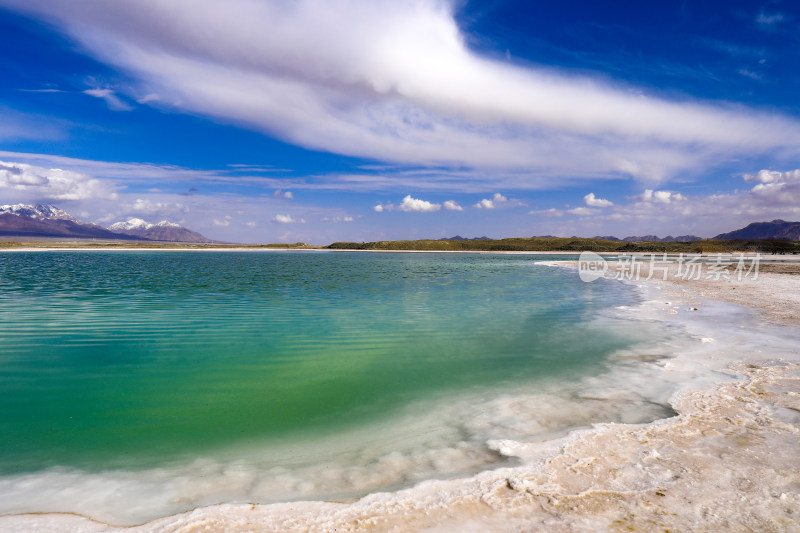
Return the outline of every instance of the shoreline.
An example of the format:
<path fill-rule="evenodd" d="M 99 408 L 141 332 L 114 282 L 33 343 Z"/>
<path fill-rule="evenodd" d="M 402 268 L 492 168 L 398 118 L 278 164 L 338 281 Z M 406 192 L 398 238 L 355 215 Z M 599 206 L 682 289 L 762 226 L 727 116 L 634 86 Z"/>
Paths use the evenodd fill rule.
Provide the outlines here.
<path fill-rule="evenodd" d="M 554 531 L 673 528 L 677 530 L 728 529 L 785 530 L 798 526 L 800 476 L 795 466 L 800 458 L 795 444 L 800 428 L 800 358 L 796 357 L 752 353 L 718 354 L 721 374 L 711 382 L 680 388 L 669 401 L 678 416 L 640 425 L 604 423 L 546 443 L 496 442 L 502 454 L 524 458 L 522 466 L 489 470 L 464 479 L 426 481 L 396 492 L 371 494 L 352 503 L 308 502 L 269 504 L 222 504 L 158 519 L 135 527 L 113 527 L 80 516 L 56 513 L 0 516 L 0 529 L 51 531 L 132 531 L 257 530 L 270 531 L 339 530 L 413 531 L 423 529 L 511 530 L 541 528 Z M 654 320 L 681 320 L 714 325 L 715 316 L 704 316 L 709 300 L 762 307 L 753 317 L 775 324 L 800 324 L 800 304 L 786 288 L 800 286 L 800 278 L 766 272 L 749 286 L 738 282 L 722 285 L 654 281 L 637 283 L 647 296 L 635 313 L 650 313 Z M 686 356 L 665 361 L 669 365 L 691 364 Z M 701 344 L 713 356 L 714 339 Z M 785 327 L 766 332 L 765 337 L 787 332 Z M 795 318 L 787 323 L 778 311 Z M 760 345 L 758 340 L 740 349 Z"/>
<path fill-rule="evenodd" d="M 34 246 L 0 247 L 0 253 L 9 252 L 229 252 L 242 253 L 251 252 L 255 253 L 266 252 L 291 252 L 308 253 L 312 252 L 349 253 L 414 254 L 487 254 L 510 255 L 575 256 L 582 254 L 580 250 L 568 251 L 551 250 L 547 251 L 491 250 L 421 250 L 347 249 L 316 247 L 311 246 L 306 248 L 259 246 L 190 246 L 162 247 L 115 246 L 106 247 Z M 721 253 L 713 252 L 693 253 L 667 252 L 667 257 L 687 256 L 707 258 L 751 258 L 757 256 L 759 252 L 731 252 Z M 643 252 L 597 251 L 592 253 L 605 257 L 616 257 L 623 256 L 647 258 L 654 254 Z M 800 263 L 800 256 L 783 254 L 779 255 L 760 255 L 764 262 L 781 262 Z"/>

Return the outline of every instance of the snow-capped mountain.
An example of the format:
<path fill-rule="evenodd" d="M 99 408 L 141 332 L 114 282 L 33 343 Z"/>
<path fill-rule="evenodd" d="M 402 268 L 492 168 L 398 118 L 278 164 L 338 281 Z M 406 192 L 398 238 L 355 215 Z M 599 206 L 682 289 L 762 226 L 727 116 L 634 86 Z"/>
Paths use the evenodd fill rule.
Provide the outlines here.
<path fill-rule="evenodd" d="M 178 228 L 182 227 L 179 224 L 164 220 L 156 224 L 149 223 L 139 218 L 130 218 L 126 221 L 117 222 L 109 226 L 108 229 L 115 231 L 141 231 L 148 230 L 154 227 L 173 227 Z"/>
<path fill-rule="evenodd" d="M 209 243 L 213 241 L 200 234 L 183 227 L 179 224 L 164 220 L 155 224 L 146 222 L 145 220 L 138 218 L 130 218 L 126 221 L 121 221 L 108 226 L 108 229 L 115 232 L 150 240 L 159 241 L 197 243 Z"/>
<path fill-rule="evenodd" d="M 144 230 L 148 229 L 154 225 L 149 223 L 141 219 L 137 218 L 131 218 L 126 221 L 122 221 L 111 224 L 107 229 L 114 231 L 119 231 Z"/>
<path fill-rule="evenodd" d="M 67 220 L 78 223 L 80 222 L 67 212 L 52 205 L 48 204 L 37 204 L 33 205 L 19 204 L 13 205 L 0 205 L 0 214 L 7 213 L 31 218 L 35 220 Z"/>
<path fill-rule="evenodd" d="M 166 220 L 153 225 L 141 219 L 132 218 L 125 222 L 118 222 L 107 229 L 95 224 L 82 222 L 65 211 L 49 204 L 16 204 L 14 205 L 0 205 L 0 236 L 7 236 L 31 238 L 71 238 L 117 240 L 138 240 L 195 243 L 207 243 L 214 242 L 201 235 Z"/>
<path fill-rule="evenodd" d="M 29 205 L 25 204 L 0 205 L 0 235 L 5 236 L 32 238 L 69 238 L 121 240 L 136 240 L 130 236 L 113 232 L 95 224 L 89 224 L 83 223 L 65 211 L 52 205 L 44 204 Z"/>

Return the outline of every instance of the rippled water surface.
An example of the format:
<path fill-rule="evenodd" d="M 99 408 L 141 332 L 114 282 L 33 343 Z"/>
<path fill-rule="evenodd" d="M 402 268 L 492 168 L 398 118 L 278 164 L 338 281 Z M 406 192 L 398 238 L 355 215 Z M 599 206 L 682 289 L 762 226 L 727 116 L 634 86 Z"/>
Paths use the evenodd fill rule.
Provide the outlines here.
<path fill-rule="evenodd" d="M 263 449 L 273 442 L 308 441 L 346 431 L 366 431 L 408 408 L 470 392 L 503 391 L 521 384 L 576 379 L 597 372 L 611 353 L 631 345 L 633 336 L 597 326 L 593 319 L 610 307 L 635 303 L 633 294 L 617 283 L 579 283 L 574 272 L 534 265 L 535 257 L 503 255 L 308 253 L 41 252 L 0 254 L 0 475 L 22 474 L 57 468 L 83 472 L 132 471 L 227 453 L 245 445 Z"/>

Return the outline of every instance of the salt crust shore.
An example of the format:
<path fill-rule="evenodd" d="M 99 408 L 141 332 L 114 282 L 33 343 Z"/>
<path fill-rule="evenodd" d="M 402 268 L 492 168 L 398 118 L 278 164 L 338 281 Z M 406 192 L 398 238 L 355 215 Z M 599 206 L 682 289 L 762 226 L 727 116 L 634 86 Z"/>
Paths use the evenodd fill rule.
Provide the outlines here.
<path fill-rule="evenodd" d="M 548 443 L 496 442 L 500 452 L 524 459 L 521 466 L 484 472 L 466 479 L 426 482 L 395 493 L 376 493 L 350 503 L 306 502 L 267 505 L 225 504 L 203 508 L 132 527 L 114 527 L 70 514 L 37 514 L 0 517 L 1 531 L 172 532 L 215 531 L 591 531 L 800 531 L 800 356 L 796 344 L 770 344 L 769 339 L 786 333 L 790 337 L 800 323 L 800 278 L 794 266 L 764 267 L 757 280 L 687 281 L 675 278 L 674 267 L 669 281 L 649 281 L 644 288 L 649 298 L 638 312 L 660 314 L 666 320 L 695 320 L 713 326 L 714 316 L 703 316 L 710 298 L 759 308 L 754 323 L 732 330 L 718 329 L 740 347 L 703 337 L 704 357 L 726 368 L 729 377 L 715 383 L 697 383 L 672 396 L 670 403 L 679 416 L 644 425 L 601 424 Z M 667 361 L 676 366 L 693 364 L 691 356 Z"/>

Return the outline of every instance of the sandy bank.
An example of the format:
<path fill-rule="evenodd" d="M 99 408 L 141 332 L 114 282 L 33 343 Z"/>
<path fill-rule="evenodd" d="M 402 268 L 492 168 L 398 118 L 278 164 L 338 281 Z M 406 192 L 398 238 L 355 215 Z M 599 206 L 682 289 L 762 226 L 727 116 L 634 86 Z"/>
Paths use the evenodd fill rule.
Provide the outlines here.
<path fill-rule="evenodd" d="M 756 309 L 760 319 L 771 323 L 794 326 L 800 325 L 800 264 L 794 256 L 780 257 L 779 263 L 769 261 L 776 261 L 768 256 L 759 263 L 757 273 L 754 269 L 747 275 L 737 275 L 734 271 L 737 256 L 725 256 L 725 270 L 718 275 L 709 268 L 710 263 L 703 264 L 704 269 L 689 273 L 687 267 L 680 268 L 677 262 L 649 262 L 646 258 L 640 261 L 635 270 L 626 262 L 609 261 L 606 277 L 629 280 L 636 283 L 636 278 L 656 287 L 682 301 L 697 304 L 704 300 L 720 300 Z M 564 262 L 557 265 L 577 269 L 577 262 Z M 752 265 L 752 256 L 747 256 L 745 264 L 746 269 Z"/>

